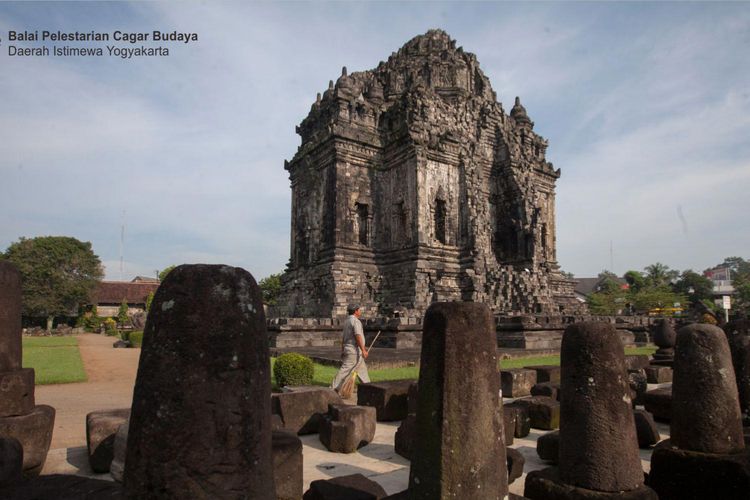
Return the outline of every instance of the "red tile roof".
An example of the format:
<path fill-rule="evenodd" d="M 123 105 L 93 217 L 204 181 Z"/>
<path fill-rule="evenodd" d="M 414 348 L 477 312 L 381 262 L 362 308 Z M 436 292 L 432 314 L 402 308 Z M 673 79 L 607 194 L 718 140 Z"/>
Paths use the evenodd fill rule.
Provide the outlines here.
<path fill-rule="evenodd" d="M 92 300 L 94 304 L 120 304 L 125 299 L 129 305 L 134 305 L 139 304 L 144 305 L 150 292 L 155 292 L 159 285 L 158 283 L 141 283 L 110 281 L 101 281 L 93 293 Z"/>

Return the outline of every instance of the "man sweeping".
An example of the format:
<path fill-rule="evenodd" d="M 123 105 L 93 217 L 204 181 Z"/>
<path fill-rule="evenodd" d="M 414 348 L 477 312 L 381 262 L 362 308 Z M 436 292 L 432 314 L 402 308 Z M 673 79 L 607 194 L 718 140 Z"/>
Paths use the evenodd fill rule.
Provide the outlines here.
<path fill-rule="evenodd" d="M 360 305 L 354 304 L 350 304 L 347 308 L 348 317 L 344 324 L 342 339 L 342 364 L 340 369 L 331 384 L 331 388 L 339 392 L 342 386 L 355 371 L 360 380 L 365 383 L 369 383 L 370 381 L 365 360 L 368 356 L 368 351 L 365 345 L 365 339 L 362 324 L 359 319 L 361 315 Z"/>

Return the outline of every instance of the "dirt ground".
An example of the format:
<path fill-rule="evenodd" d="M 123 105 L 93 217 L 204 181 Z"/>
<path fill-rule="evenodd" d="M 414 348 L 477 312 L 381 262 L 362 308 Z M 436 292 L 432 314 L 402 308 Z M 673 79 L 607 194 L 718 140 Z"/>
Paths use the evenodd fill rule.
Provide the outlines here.
<path fill-rule="evenodd" d="M 85 420 L 87 413 L 97 410 L 130 407 L 141 349 L 114 349 L 112 345 L 115 339 L 109 336 L 94 334 L 77 335 L 81 357 L 88 377 L 88 382 L 68 384 L 37 386 L 35 390 L 36 404 L 48 404 L 56 409 L 55 425 L 50 449 L 82 447 L 86 445 Z"/>

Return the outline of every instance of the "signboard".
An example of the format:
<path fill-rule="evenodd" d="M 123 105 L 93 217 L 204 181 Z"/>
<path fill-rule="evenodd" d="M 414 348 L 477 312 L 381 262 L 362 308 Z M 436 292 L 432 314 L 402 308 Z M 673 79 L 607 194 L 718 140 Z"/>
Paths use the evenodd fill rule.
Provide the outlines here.
<path fill-rule="evenodd" d="M 726 295 L 722 297 L 723 301 L 722 305 L 723 307 L 723 309 L 728 310 L 731 308 L 731 297 Z"/>

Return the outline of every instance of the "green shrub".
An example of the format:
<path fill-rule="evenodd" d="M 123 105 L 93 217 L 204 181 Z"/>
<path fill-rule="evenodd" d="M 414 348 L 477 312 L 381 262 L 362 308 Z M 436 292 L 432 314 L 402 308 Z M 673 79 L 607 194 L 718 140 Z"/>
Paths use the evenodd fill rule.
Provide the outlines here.
<path fill-rule="evenodd" d="M 131 343 L 132 347 L 141 347 L 143 339 L 143 331 L 133 331 L 129 333 L 129 339 Z"/>
<path fill-rule="evenodd" d="M 305 385 L 309 385 L 313 382 L 314 370 L 313 361 L 308 357 L 294 352 L 281 355 L 276 359 L 273 370 L 276 383 L 278 387 Z"/>
<path fill-rule="evenodd" d="M 106 318 L 103 323 L 105 328 L 105 334 L 109 336 L 117 336 L 118 334 L 116 321 L 112 318 Z"/>

